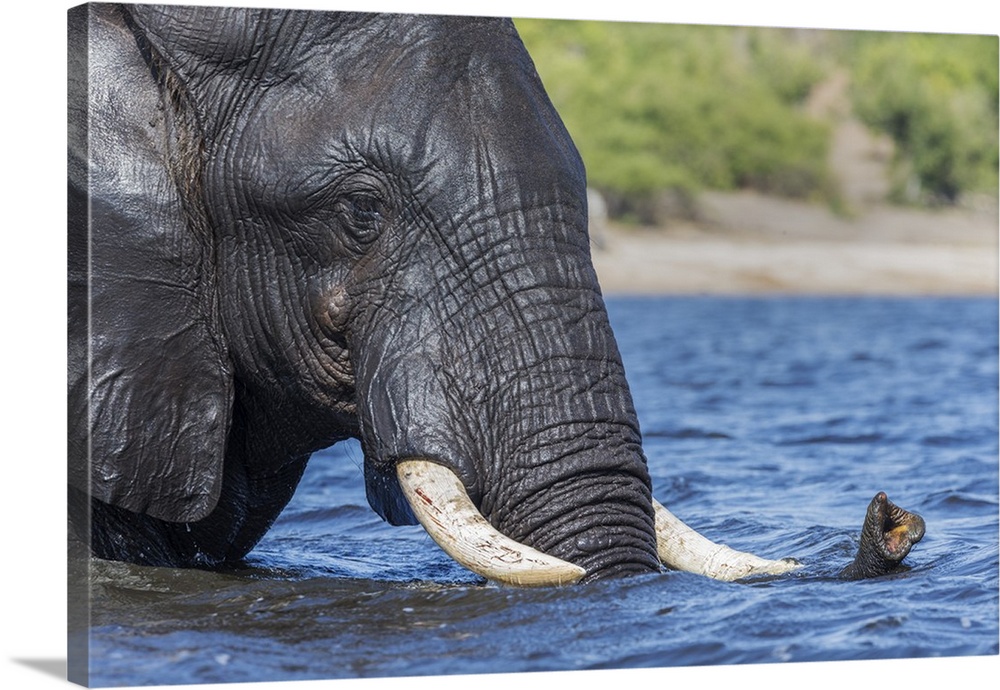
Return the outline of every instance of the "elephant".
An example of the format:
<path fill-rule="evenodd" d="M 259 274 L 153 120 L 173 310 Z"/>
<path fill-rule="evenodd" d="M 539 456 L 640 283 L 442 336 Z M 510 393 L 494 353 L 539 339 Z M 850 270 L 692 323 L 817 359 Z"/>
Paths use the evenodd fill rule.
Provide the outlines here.
<path fill-rule="evenodd" d="M 69 508 L 71 523 L 97 557 L 155 566 L 215 568 L 239 561 L 257 544 L 290 499 L 312 453 L 349 438 L 360 439 L 367 501 L 389 524 L 420 524 L 458 562 L 492 581 L 520 585 L 562 584 L 680 569 L 724 580 L 791 572 L 802 565 L 793 559 L 764 559 L 713 543 L 691 530 L 654 499 L 635 409 L 589 252 L 585 167 L 509 19 L 96 3 L 70 10 L 69 215 Z"/>

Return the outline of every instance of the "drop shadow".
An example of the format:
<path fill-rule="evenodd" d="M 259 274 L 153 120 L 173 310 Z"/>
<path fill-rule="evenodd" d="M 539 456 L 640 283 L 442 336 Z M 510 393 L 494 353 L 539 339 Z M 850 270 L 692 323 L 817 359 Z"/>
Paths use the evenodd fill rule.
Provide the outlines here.
<path fill-rule="evenodd" d="M 47 675 L 55 677 L 61 680 L 67 680 L 67 659 L 63 658 L 31 658 L 27 659 L 23 658 L 14 658 L 12 661 Z"/>

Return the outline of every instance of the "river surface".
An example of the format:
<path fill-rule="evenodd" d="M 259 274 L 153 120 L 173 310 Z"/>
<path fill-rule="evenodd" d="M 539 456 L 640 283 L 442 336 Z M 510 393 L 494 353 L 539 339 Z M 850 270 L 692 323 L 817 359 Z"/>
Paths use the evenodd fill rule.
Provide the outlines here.
<path fill-rule="evenodd" d="M 995 299 L 612 298 L 608 304 L 639 414 L 656 497 L 684 520 L 718 541 L 768 557 L 796 556 L 807 566 L 792 576 L 746 583 L 721 583 L 677 572 L 576 587 L 520 590 L 485 584 L 446 557 L 419 527 L 389 527 L 366 506 L 359 446 L 349 442 L 315 455 L 291 504 L 240 570 L 224 573 L 148 568 L 92 560 L 91 683 L 100 686 L 702 665 L 998 654 L 998 305 Z M 879 491 L 926 519 L 927 535 L 908 557 L 906 572 L 859 582 L 840 581 L 833 575 L 853 557 L 867 503 Z"/>

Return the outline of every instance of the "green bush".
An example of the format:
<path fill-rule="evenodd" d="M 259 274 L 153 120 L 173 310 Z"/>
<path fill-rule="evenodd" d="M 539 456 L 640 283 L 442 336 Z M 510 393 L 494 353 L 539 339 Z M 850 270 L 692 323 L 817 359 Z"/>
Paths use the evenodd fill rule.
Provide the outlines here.
<path fill-rule="evenodd" d="M 665 195 L 690 200 L 702 189 L 751 189 L 790 197 L 837 202 L 828 168 L 829 125 L 806 115 L 802 106 L 814 87 L 836 68 L 850 72 L 854 111 L 872 128 L 889 133 L 897 147 L 895 198 L 919 203 L 953 203 L 965 192 L 997 189 L 998 147 L 998 43 L 996 37 L 828 31 L 551 20 L 517 20 L 518 28 L 552 99 L 584 157 L 591 185 L 605 193 L 612 214 L 641 222 L 655 222 L 659 200 Z"/>
<path fill-rule="evenodd" d="M 998 42 L 996 36 L 975 36 L 871 33 L 852 36 L 853 94 L 856 111 L 867 124 L 890 135 L 897 146 L 897 174 L 895 194 L 900 201 L 953 204 L 964 191 L 996 191 L 998 163 Z"/>
<path fill-rule="evenodd" d="M 825 198 L 830 187 L 825 162 L 830 137 L 827 126 L 804 115 L 800 105 L 824 72 L 806 49 L 785 37 L 779 30 L 580 21 L 518 20 L 518 28 L 553 101 L 560 112 L 587 165 L 590 184 L 606 194 L 612 213 L 643 222 L 655 222 L 655 199 L 666 190 L 687 199 L 702 188 L 729 189 L 749 188 L 797 198 Z"/>

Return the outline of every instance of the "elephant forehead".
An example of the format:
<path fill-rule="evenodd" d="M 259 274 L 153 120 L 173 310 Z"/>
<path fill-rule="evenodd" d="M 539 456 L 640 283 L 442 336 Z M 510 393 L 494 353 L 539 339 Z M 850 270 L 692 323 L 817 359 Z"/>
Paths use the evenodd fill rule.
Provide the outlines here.
<path fill-rule="evenodd" d="M 301 74 L 261 94 L 235 131 L 239 142 L 228 150 L 248 171 L 241 179 L 280 194 L 309 196 L 358 164 L 371 164 L 408 179 L 412 187 L 424 183 L 456 191 L 455 180 L 475 183 L 479 189 L 528 174 L 532 188 L 550 182 L 583 188 L 583 168 L 576 149 L 546 97 L 532 65 L 515 35 L 488 34 L 490 40 L 449 42 L 437 24 L 430 25 L 439 29 L 420 36 L 402 32 L 405 42 L 383 53 L 360 41 L 353 50 L 363 49 L 348 69 L 335 63 L 345 59 L 343 53 L 315 53 L 299 67 Z"/>

